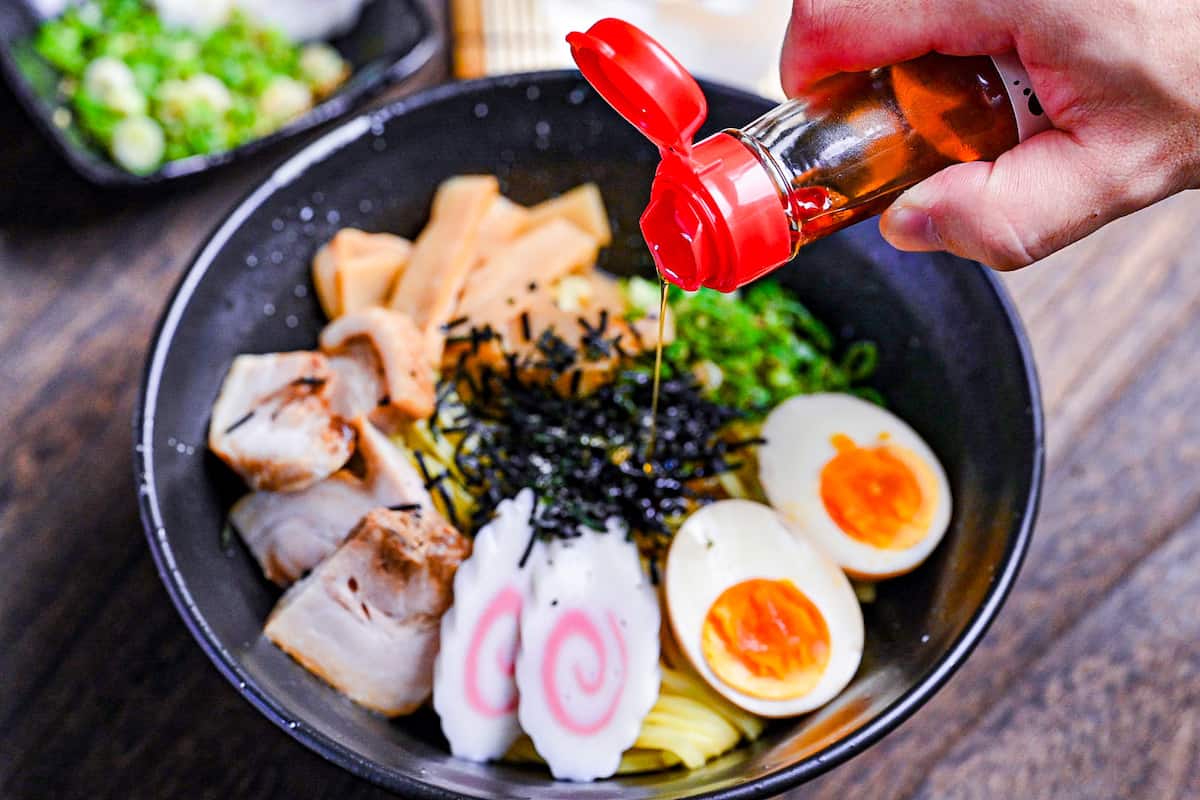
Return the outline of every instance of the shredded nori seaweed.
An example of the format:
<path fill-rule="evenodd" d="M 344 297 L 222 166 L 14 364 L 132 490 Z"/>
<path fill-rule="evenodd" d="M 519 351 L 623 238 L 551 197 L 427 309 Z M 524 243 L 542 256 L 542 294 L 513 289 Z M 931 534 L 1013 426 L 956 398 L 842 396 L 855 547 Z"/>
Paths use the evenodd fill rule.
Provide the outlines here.
<path fill-rule="evenodd" d="M 226 435 L 231 433 L 249 421 L 255 415 L 255 410 L 252 409 L 226 428 L 224 432 Z"/>
<path fill-rule="evenodd" d="M 463 485 L 477 499 L 468 528 L 476 530 L 492 518 L 497 505 L 526 487 L 534 489 L 539 501 L 531 521 L 538 539 L 577 537 L 580 526 L 603 532 L 607 518 L 620 518 L 651 554 L 662 551 L 680 520 L 697 505 L 713 498 L 697 484 L 740 466 L 735 454 L 758 440 L 730 441 L 726 426 L 742 414 L 708 399 L 690 371 L 678 370 L 664 377 L 654 453 L 646 453 L 650 424 L 652 377 L 644 357 L 631 358 L 619 352 L 619 336 L 607 337 L 608 319 L 603 315 L 595 326 L 581 319 L 583 348 L 577 350 L 552 330 L 541 331 L 531 352 L 521 357 L 508 353 L 502 370 L 464 358 L 445 375 L 437 393 L 439 409 L 433 418 L 449 421 L 440 432 L 463 434 L 454 454 L 454 466 Z M 611 378 L 585 395 L 578 391 L 584 368 L 600 369 L 599 360 L 615 359 Z M 431 487 L 447 475 L 433 475 L 421 458 L 422 475 Z M 473 331 L 462 340 L 476 343 L 492 333 Z"/>

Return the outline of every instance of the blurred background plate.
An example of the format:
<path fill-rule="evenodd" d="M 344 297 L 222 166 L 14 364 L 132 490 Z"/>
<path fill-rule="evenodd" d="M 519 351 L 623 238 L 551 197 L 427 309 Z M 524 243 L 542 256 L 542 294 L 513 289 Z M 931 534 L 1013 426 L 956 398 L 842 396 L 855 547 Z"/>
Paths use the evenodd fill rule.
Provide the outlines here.
<path fill-rule="evenodd" d="M 60 74 L 34 52 L 31 41 L 43 16 L 39 10 L 41 4 L 27 0 L 7 0 L 0 4 L 0 69 L 15 94 L 40 129 L 75 170 L 93 183 L 109 187 L 149 185 L 201 172 L 259 152 L 304 131 L 344 115 L 388 87 L 412 77 L 440 51 L 443 39 L 421 0 L 374 0 L 366 5 L 356 26 L 331 42 L 354 68 L 351 77 L 336 91 L 304 115 L 276 131 L 228 151 L 167 162 L 159 170 L 146 176 L 134 175 L 117 166 L 72 123 L 62 128 L 55 121 L 55 111 L 63 106 L 64 98 L 59 89 Z"/>

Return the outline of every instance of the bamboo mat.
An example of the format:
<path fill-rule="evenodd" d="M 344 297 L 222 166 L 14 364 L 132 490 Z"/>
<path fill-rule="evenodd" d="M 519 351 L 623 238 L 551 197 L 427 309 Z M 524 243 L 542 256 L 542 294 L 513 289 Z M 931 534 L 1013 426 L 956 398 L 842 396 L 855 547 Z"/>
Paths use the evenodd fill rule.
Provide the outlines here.
<path fill-rule="evenodd" d="M 551 30 L 543 14 L 541 3 L 536 0 L 452 0 L 451 7 L 453 22 L 453 64 L 455 76 L 463 79 L 491 75 L 572 66 L 566 45 Z"/>
<path fill-rule="evenodd" d="M 741 16 L 716 11 L 702 3 L 690 4 L 681 0 L 662 0 L 661 15 L 647 29 L 670 47 L 667 36 L 675 36 L 675 55 L 698 76 L 719 80 L 769 98 L 784 100 L 779 78 L 777 55 L 791 6 L 791 0 L 736 0 L 745 6 Z M 550 8 L 558 0 L 451 0 L 454 77 L 462 79 L 547 69 L 575 68 L 564 38 L 571 24 L 581 29 L 608 10 L 608 3 L 597 3 L 590 18 L 585 6 L 569 3 L 560 8 Z M 693 26 L 684 39 L 679 39 L 681 26 Z M 573 15 L 575 20 L 564 26 Z"/>

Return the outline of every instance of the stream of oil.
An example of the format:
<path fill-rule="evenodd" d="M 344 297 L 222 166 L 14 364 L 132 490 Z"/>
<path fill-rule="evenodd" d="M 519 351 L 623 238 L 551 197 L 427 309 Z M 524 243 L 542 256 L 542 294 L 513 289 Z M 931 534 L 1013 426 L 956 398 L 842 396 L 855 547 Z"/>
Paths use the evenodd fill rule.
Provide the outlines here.
<path fill-rule="evenodd" d="M 664 346 L 663 341 L 668 295 L 667 283 L 660 276 L 660 300 L 658 320 L 658 332 L 656 343 L 655 364 L 653 378 L 652 400 L 650 429 L 645 458 L 644 470 L 648 473 L 652 470 L 650 461 L 653 457 L 657 432 L 657 419 L 660 391 L 662 360 Z"/>

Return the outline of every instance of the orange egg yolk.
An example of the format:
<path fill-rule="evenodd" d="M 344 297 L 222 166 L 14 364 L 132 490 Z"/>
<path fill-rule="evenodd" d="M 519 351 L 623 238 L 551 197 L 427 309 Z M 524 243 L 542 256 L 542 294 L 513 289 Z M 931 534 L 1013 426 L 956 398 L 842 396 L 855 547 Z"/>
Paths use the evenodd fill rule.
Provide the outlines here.
<path fill-rule="evenodd" d="M 764 699 L 789 699 L 804 695 L 815 687 L 829 660 L 831 647 L 830 632 L 825 619 L 813 602 L 790 581 L 755 578 L 740 582 L 724 590 L 708 610 L 702 629 L 702 648 L 705 660 L 719 679 L 741 692 Z"/>
<path fill-rule="evenodd" d="M 872 447 L 860 447 L 846 435 L 836 434 L 831 441 L 837 453 L 823 468 L 820 477 L 820 494 L 826 510 L 843 532 L 862 542 L 881 549 L 906 549 L 916 544 L 926 535 L 932 514 L 932 502 L 936 497 L 936 484 L 929 469 L 920 458 L 905 448 L 885 443 Z"/>

